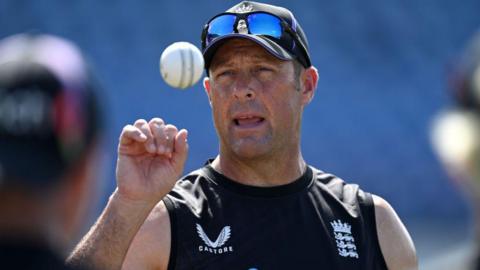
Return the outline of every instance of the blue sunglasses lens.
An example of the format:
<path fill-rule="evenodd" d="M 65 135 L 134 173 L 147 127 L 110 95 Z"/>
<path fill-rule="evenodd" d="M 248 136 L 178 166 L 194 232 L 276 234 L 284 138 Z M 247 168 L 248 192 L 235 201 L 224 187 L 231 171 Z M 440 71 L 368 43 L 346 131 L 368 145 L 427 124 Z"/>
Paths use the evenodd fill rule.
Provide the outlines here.
<path fill-rule="evenodd" d="M 206 38 L 207 44 L 217 37 L 229 34 L 234 32 L 234 25 L 236 20 L 236 16 L 234 15 L 226 14 L 213 19 L 209 24 L 209 25 Z"/>
<path fill-rule="evenodd" d="M 280 19 L 276 17 L 269 14 L 263 13 L 254 13 L 249 15 L 247 19 L 248 23 L 249 30 L 251 34 L 260 35 L 267 35 L 276 38 L 280 39 L 282 35 L 282 27 Z"/>

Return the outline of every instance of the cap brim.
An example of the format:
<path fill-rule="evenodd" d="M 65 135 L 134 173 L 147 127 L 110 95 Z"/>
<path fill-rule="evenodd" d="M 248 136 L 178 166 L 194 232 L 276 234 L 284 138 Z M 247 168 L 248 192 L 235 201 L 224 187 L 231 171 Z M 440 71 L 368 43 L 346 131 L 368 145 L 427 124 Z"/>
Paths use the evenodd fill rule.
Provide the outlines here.
<path fill-rule="evenodd" d="M 227 41 L 233 38 L 242 38 L 250 40 L 256 43 L 261 46 L 265 49 L 271 54 L 281 60 L 292 60 L 293 58 L 288 52 L 279 45 L 273 41 L 266 37 L 262 36 L 247 34 L 232 33 L 224 36 L 219 37 L 213 40 L 209 46 L 205 48 L 203 54 L 205 62 L 205 69 L 208 71 L 212 60 L 218 48 L 222 45 Z"/>

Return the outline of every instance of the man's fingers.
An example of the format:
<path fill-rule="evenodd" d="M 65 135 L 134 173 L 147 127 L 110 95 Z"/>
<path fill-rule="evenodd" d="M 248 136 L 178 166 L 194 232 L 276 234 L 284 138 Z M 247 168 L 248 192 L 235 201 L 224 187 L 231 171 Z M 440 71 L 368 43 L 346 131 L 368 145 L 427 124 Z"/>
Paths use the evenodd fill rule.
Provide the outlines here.
<path fill-rule="evenodd" d="M 171 158 L 174 150 L 174 145 L 176 136 L 178 132 L 177 128 L 175 126 L 171 125 L 166 125 L 165 128 L 164 132 L 165 136 L 165 154 L 170 158 Z"/>
<path fill-rule="evenodd" d="M 143 143 L 147 140 L 147 136 L 144 135 L 139 129 L 132 125 L 126 125 L 123 129 L 120 136 L 120 144 L 125 145 L 127 145 L 135 141 Z"/>
<path fill-rule="evenodd" d="M 152 154 L 156 152 L 156 147 L 154 138 L 149 125 L 144 119 L 140 119 L 135 122 L 134 126 L 140 130 L 146 137 L 147 138 L 144 142 L 144 144 L 146 151 Z"/>
<path fill-rule="evenodd" d="M 171 158 L 173 150 L 175 137 L 178 132 L 177 128 L 174 125 L 168 124 L 166 126 L 162 119 L 157 118 L 153 118 L 149 123 L 157 148 L 156 153 L 160 155 L 164 155 L 169 158 Z"/>
<path fill-rule="evenodd" d="M 155 121 L 155 119 L 152 119 L 149 123 L 150 129 L 152 133 L 155 142 L 156 148 L 156 150 L 155 150 L 157 154 L 162 155 L 165 153 L 164 138 L 164 130 L 165 126 L 163 122 L 164 121 Z"/>
<path fill-rule="evenodd" d="M 128 145 L 133 142 L 137 142 L 143 144 L 143 146 L 148 153 L 162 155 L 168 158 L 175 157 L 178 161 L 185 160 L 188 149 L 188 146 L 186 141 L 187 137 L 187 132 L 184 128 L 179 132 L 175 125 L 167 124 L 160 118 L 153 118 L 147 124 L 147 121 L 143 119 L 138 120 L 132 125 L 125 126 L 121 134 L 120 141 L 121 145 Z"/>
<path fill-rule="evenodd" d="M 176 134 L 175 139 L 173 158 L 174 163 L 179 165 L 182 166 L 182 170 L 188 154 L 188 143 L 187 139 L 188 135 L 188 131 L 186 129 L 182 129 Z"/>
<path fill-rule="evenodd" d="M 161 126 L 165 124 L 163 120 L 163 119 L 156 117 L 157 118 L 153 118 L 149 121 L 149 125 L 156 124 L 159 126 Z"/>
<path fill-rule="evenodd" d="M 171 125 L 165 125 L 158 129 L 158 133 L 156 135 L 156 140 L 158 144 L 157 154 L 168 156 L 166 157 L 171 158 L 174 146 L 174 143 L 175 137 L 178 132 L 177 128 L 175 126 Z"/>

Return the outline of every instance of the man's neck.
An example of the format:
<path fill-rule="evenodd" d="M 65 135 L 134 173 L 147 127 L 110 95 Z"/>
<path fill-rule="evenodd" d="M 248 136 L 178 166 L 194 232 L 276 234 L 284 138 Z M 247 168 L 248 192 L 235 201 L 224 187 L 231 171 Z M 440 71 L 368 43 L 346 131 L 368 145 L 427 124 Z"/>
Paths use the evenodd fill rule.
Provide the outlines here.
<path fill-rule="evenodd" d="M 40 215 L 40 211 L 33 211 L 40 208 L 38 205 L 32 204 L 27 204 L 20 200 L 6 200 L 2 197 L 2 206 L 0 206 L 0 238 L 27 239 L 36 242 L 45 242 L 44 227 L 45 223 L 50 221 L 44 216 Z"/>
<path fill-rule="evenodd" d="M 12 239 L 18 241 L 37 243 L 55 248 L 60 244 L 59 240 L 64 234 L 56 218 L 59 214 L 45 200 L 40 199 L 34 195 L 29 193 L 19 193 L 16 191 L 5 191 L 0 194 L 0 238 Z M 64 246 L 58 246 L 62 248 Z"/>
<path fill-rule="evenodd" d="M 306 171 L 306 164 L 300 152 L 296 154 L 292 154 L 287 156 L 281 156 L 277 159 L 257 160 L 246 159 L 244 160 L 226 155 L 221 154 L 215 158 L 211 165 L 214 169 L 231 179 L 242 184 L 263 187 L 283 185 L 293 182 L 301 176 Z"/>

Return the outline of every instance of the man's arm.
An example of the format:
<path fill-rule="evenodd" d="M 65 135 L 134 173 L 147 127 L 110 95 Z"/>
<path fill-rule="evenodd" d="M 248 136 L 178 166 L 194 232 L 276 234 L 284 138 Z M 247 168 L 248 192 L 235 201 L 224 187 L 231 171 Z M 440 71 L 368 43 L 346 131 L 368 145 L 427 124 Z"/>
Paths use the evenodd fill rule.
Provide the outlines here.
<path fill-rule="evenodd" d="M 138 231 L 145 232 L 142 228 L 148 228 L 147 224 L 142 226 L 154 207 L 173 187 L 175 183 L 182 173 L 188 152 L 187 135 L 187 130 L 178 131 L 175 126 L 165 124 L 162 119 L 155 118 L 147 123 L 144 119 L 136 121 L 134 125 L 126 125 L 120 135 L 116 173 L 117 188 L 111 197 L 106 207 L 98 220 L 77 246 L 67 260 L 67 264 L 72 266 L 99 269 L 120 269 L 129 248 Z M 159 229 L 161 233 L 170 234 L 170 225 L 168 221 L 168 215 L 164 209 Z M 170 246 L 169 236 L 164 244 Z M 138 238 L 143 234 L 138 234 Z M 165 254 L 167 259 L 169 254 Z"/>
<path fill-rule="evenodd" d="M 412 240 L 407 230 L 394 210 L 389 203 L 379 196 L 373 195 L 373 199 L 375 208 L 376 225 L 379 242 L 382 253 L 387 265 L 388 269 L 393 270 L 418 270 L 418 263 L 415 248 Z"/>
<path fill-rule="evenodd" d="M 71 254 L 67 260 L 67 264 L 75 267 L 97 269 L 120 269 L 124 258 L 133 239 L 149 214 L 153 206 L 144 205 L 124 199 L 115 191 L 109 200 L 107 205 L 99 218 L 89 231 L 83 238 Z"/>
<path fill-rule="evenodd" d="M 166 270 L 168 267 L 171 244 L 171 228 L 169 214 L 162 200 L 152 211 L 134 238 L 126 255 L 122 268 L 124 270 L 134 270 L 141 269 L 145 270 L 149 269 L 154 270 Z"/>

